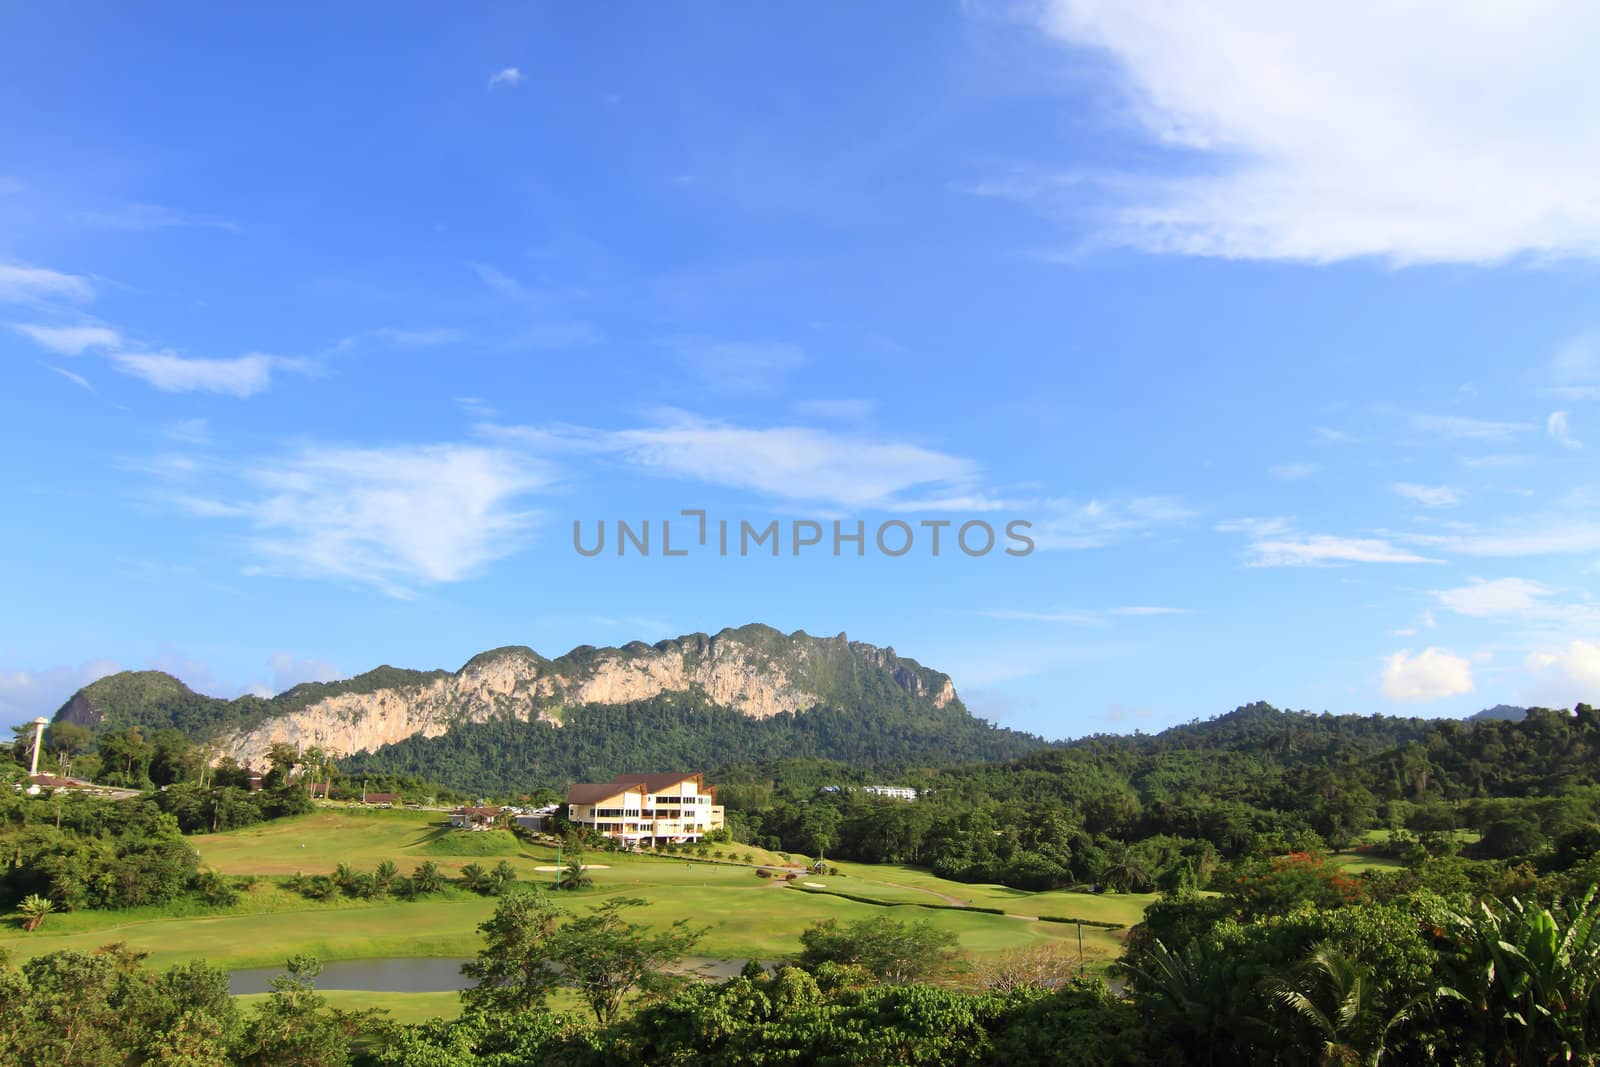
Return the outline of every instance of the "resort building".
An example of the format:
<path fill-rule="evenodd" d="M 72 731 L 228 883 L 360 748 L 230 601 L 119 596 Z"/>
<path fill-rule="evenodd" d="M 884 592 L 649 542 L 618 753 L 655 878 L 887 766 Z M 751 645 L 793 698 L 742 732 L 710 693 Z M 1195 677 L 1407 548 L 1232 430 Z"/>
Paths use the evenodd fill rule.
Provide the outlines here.
<path fill-rule="evenodd" d="M 704 784 L 702 774 L 667 773 L 663 774 L 623 774 L 608 783 L 572 785 L 568 795 L 568 820 L 604 835 L 634 845 L 653 845 L 694 841 L 724 826 L 724 807 L 715 803 L 715 789 Z"/>
<path fill-rule="evenodd" d="M 450 825 L 455 828 L 473 831 L 485 831 L 495 829 L 502 815 L 503 808 L 494 806 L 471 806 L 454 809 L 450 815 Z"/>
<path fill-rule="evenodd" d="M 867 793 L 896 799 L 912 801 L 918 799 L 918 791 L 911 787 L 881 785 L 865 785 L 860 788 Z"/>

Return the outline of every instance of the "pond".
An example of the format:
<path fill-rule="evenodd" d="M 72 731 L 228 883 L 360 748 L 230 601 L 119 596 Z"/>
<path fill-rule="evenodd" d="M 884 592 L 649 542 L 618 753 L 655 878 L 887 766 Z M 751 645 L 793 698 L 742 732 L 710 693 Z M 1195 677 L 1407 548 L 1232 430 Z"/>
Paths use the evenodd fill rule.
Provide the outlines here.
<path fill-rule="evenodd" d="M 460 991 L 473 983 L 460 972 L 464 958 L 382 958 L 378 959 L 327 961 L 314 985 L 320 990 L 351 990 L 375 992 L 411 993 Z M 684 973 L 695 973 L 711 979 L 722 980 L 737 975 L 747 963 L 744 959 L 726 960 L 693 957 L 681 960 L 672 970 Z M 234 970 L 229 975 L 230 994 L 235 995 L 269 993 L 271 980 L 285 971 L 280 967 Z"/>

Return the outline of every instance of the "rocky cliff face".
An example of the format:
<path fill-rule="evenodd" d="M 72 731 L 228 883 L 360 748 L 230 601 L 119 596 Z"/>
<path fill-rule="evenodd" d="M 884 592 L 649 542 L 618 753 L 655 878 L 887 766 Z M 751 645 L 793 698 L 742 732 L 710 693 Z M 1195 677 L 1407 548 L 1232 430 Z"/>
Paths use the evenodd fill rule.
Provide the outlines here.
<path fill-rule="evenodd" d="M 214 739 L 218 750 L 242 763 L 259 765 L 273 743 L 317 746 L 335 757 L 369 751 L 415 736 L 437 737 L 456 723 L 498 719 L 559 721 L 567 710 L 589 704 L 620 704 L 698 688 L 714 702 L 759 719 L 827 703 L 848 708 L 850 696 L 864 685 L 889 684 L 909 698 L 941 710 L 958 699 L 950 678 L 897 656 L 893 650 L 836 638 L 820 639 L 798 632 L 787 636 L 765 627 L 747 627 L 710 636 L 692 635 L 650 646 L 637 643 L 619 648 L 582 648 L 551 661 L 525 648 L 506 648 L 477 656 L 456 673 L 369 691 L 336 693 L 273 716 L 248 729 L 232 731 Z"/>

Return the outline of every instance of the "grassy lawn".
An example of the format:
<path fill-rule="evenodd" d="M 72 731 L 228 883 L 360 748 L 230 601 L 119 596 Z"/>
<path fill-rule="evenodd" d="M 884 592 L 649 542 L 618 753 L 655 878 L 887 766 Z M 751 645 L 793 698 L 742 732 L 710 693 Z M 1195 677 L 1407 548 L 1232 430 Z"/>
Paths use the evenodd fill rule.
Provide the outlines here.
<path fill-rule="evenodd" d="M 321 992 L 330 1007 L 352 1011 L 379 1008 L 387 1010 L 389 1021 L 405 1024 L 420 1023 L 436 1017 L 454 1018 L 462 1012 L 459 994 L 451 992 L 405 993 L 329 990 Z M 255 1005 L 267 999 L 269 994 L 252 994 L 233 998 L 244 1011 L 252 1011 Z"/>
<path fill-rule="evenodd" d="M 65 948 L 86 951 L 120 940 L 161 966 L 199 956 L 229 968 L 278 965 L 290 955 L 306 953 L 325 960 L 473 955 L 480 946 L 476 926 L 491 914 L 495 901 L 454 888 L 421 901 L 308 901 L 281 884 L 284 875 L 326 873 L 342 862 L 364 872 L 389 858 L 405 873 L 427 859 L 450 871 L 472 861 L 487 866 L 506 858 L 524 879 L 543 882 L 554 876 L 534 869 L 555 862 L 555 849 L 499 834 L 442 830 L 439 813 L 324 811 L 267 825 L 190 839 L 207 865 L 225 873 L 267 875 L 232 908 L 70 913 L 52 916 L 40 931 L 26 935 L 15 927 L 0 928 L 0 947 L 19 959 Z M 560 895 L 562 906 L 580 913 L 615 895 L 643 898 L 635 920 L 662 927 L 682 918 L 707 931 L 694 954 L 719 959 L 778 959 L 798 953 L 800 932 L 827 917 L 848 921 L 885 914 L 882 907 L 826 895 L 796 892 L 742 864 L 690 862 L 686 859 L 590 852 L 586 861 L 607 866 L 593 871 L 593 889 Z M 877 900 L 939 902 L 951 898 L 1024 916 L 1055 915 L 1133 924 L 1151 898 L 1144 895 L 1031 894 L 998 886 L 952 883 L 911 867 L 840 864 L 844 876 L 806 875 L 801 879 Z M 902 920 L 923 919 L 957 934 L 961 949 L 979 959 L 1046 942 L 1077 950 L 1075 927 L 1005 916 L 942 910 L 897 908 L 886 912 Z M 1122 932 L 1085 928 L 1083 936 L 1089 966 L 1103 965 L 1120 951 Z M 739 857 L 750 851 L 760 862 L 781 862 L 778 855 L 742 846 L 721 846 Z"/>

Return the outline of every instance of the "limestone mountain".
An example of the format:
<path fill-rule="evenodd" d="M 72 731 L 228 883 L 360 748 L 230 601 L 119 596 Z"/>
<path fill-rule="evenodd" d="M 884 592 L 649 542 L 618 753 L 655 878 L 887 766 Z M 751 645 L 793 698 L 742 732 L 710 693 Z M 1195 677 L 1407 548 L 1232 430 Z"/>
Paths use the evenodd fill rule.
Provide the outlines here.
<path fill-rule="evenodd" d="M 369 756 L 401 744 L 406 766 L 438 772 L 439 752 L 454 751 L 487 728 L 497 736 L 496 751 L 534 747 L 549 766 L 573 764 L 560 753 L 588 735 L 580 726 L 616 721 L 618 731 L 648 734 L 654 717 L 693 712 L 725 734 L 731 730 L 769 756 L 789 755 L 782 738 L 795 732 L 792 722 L 812 715 L 792 753 L 852 759 L 863 751 L 862 736 L 879 736 L 890 751 L 898 747 L 884 731 L 922 737 L 942 759 L 987 758 L 996 754 L 995 740 L 1005 755 L 1037 746 L 1037 739 L 996 729 L 968 715 L 949 677 L 875 645 L 751 625 L 710 635 L 692 634 L 650 645 L 639 642 L 604 649 L 584 645 L 552 660 L 520 645 L 480 653 L 456 671 L 407 671 L 386 666 L 340 682 L 304 684 L 269 698 L 246 696 L 231 701 L 197 694 L 169 675 L 153 671 L 123 672 L 82 688 L 55 716 L 99 731 L 136 725 L 147 730 L 173 726 L 239 762 L 259 764 L 275 742 L 318 747 L 337 757 Z M 626 743 L 607 749 L 617 761 L 632 757 Z M 514 752 L 495 779 L 516 774 Z M 698 746 L 690 743 L 669 754 L 690 759 Z M 427 745 L 454 732 L 449 744 Z M 442 776 L 461 782 L 465 772 Z"/>

